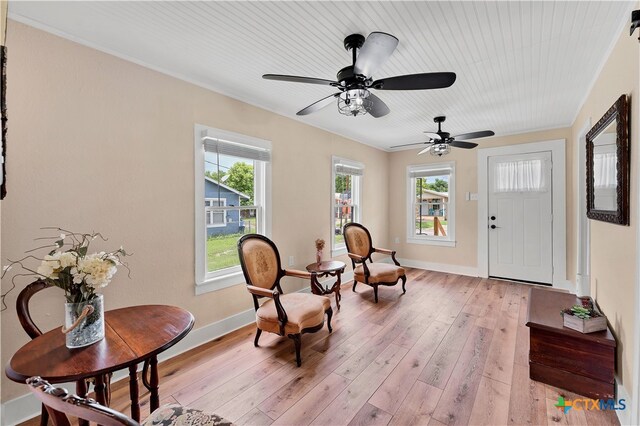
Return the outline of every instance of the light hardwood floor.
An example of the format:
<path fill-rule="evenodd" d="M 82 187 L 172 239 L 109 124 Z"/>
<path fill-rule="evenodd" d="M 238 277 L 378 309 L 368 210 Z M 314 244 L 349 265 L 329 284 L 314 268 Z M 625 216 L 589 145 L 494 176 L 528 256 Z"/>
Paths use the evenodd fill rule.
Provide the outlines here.
<path fill-rule="evenodd" d="M 569 411 L 566 415 L 554 406 L 560 394 L 571 400 L 577 395 L 528 379 L 528 329 L 525 325 L 529 286 L 408 268 L 407 294 L 403 295 L 400 286 L 379 289 L 380 302 L 374 305 L 372 288 L 360 284 L 354 294 L 349 283 L 342 287 L 341 311 L 334 311 L 332 335 L 326 329 L 303 337 L 302 366 L 297 369 L 291 340 L 263 333 L 259 348 L 253 348 L 254 326 L 247 326 L 159 365 L 162 403 L 178 403 L 215 412 L 240 425 L 452 425 L 456 424 L 491 425 L 552 425 L 559 424 L 594 425 L 619 424 L 613 411 Z M 121 381 L 112 386 L 112 407 L 125 412 L 129 409 L 127 381 Z M 149 414 L 148 392 L 141 396 L 143 417 Z"/>

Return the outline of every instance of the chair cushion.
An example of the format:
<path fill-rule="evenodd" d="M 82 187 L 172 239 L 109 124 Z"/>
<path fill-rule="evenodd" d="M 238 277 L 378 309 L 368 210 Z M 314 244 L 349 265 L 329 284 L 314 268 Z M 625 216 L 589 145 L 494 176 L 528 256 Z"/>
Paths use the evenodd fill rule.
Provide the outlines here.
<path fill-rule="evenodd" d="M 173 425 L 178 426 L 229 426 L 234 424 L 215 414 L 206 413 L 199 410 L 183 407 L 176 404 L 172 404 L 160 407 L 156 410 L 146 419 L 140 424 L 143 426 L 150 426 L 154 425 L 167 426 Z"/>
<path fill-rule="evenodd" d="M 288 320 L 285 326 L 285 334 L 295 334 L 300 333 L 304 329 L 316 326 L 323 323 L 325 311 L 330 307 L 330 301 L 327 297 L 304 293 L 292 293 L 280 295 L 280 301 L 287 315 Z M 273 299 L 269 299 L 256 311 L 256 323 L 258 328 L 264 331 L 280 334 L 280 329 L 277 313 Z"/>
<path fill-rule="evenodd" d="M 405 271 L 402 267 L 391 264 L 383 263 L 375 263 L 367 265 L 370 275 L 368 279 L 368 283 L 394 283 L 401 277 L 405 275 Z M 363 265 L 361 264 L 354 268 L 354 280 L 365 283 L 365 278 Z"/>

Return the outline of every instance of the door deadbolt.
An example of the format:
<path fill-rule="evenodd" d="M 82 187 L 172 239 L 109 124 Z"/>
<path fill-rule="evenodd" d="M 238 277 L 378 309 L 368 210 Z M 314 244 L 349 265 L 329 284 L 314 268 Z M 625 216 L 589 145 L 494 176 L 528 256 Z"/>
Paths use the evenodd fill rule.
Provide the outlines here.
<path fill-rule="evenodd" d="M 495 216 L 491 216 L 490 219 L 492 220 L 496 220 L 496 217 Z"/>

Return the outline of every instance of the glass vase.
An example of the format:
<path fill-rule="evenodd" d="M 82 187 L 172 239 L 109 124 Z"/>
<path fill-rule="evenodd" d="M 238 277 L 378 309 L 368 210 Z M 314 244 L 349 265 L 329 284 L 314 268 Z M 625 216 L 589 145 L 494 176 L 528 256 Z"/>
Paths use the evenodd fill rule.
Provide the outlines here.
<path fill-rule="evenodd" d="M 105 333 L 104 320 L 104 313 L 103 294 L 98 294 L 93 300 L 77 303 L 65 303 L 65 330 L 69 330 L 66 334 L 66 346 L 69 348 L 78 348 L 87 346 L 99 341 L 104 338 Z M 81 319 L 87 305 L 92 305 L 93 311 Z M 77 321 L 77 325 L 70 329 Z"/>
<path fill-rule="evenodd" d="M 317 250 L 316 257 L 317 266 L 318 265 L 320 265 L 322 261 L 322 254 L 323 256 L 322 250 Z"/>

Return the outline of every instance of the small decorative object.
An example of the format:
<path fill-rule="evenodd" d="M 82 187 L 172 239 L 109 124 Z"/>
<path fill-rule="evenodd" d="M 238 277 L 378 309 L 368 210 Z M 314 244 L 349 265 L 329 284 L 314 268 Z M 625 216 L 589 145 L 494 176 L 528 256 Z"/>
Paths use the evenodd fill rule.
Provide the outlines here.
<path fill-rule="evenodd" d="M 12 262 L 4 268 L 3 277 L 13 266 L 18 265 L 27 272 L 15 275 L 12 281 L 19 276 L 33 276 L 61 289 L 65 292 L 65 326 L 61 329 L 66 336 L 66 347 L 73 348 L 87 346 L 104 338 L 104 303 L 102 294 L 97 294 L 96 289 L 107 287 L 120 264 L 128 269 L 121 259 L 128 255 L 122 247 L 114 251 L 88 254 L 89 244 L 97 238 L 106 239 L 99 233 L 84 234 L 71 232 L 60 228 L 42 228 L 62 233 L 58 236 L 38 238 L 42 240 L 53 240 L 53 242 L 29 251 L 27 257 Z M 40 264 L 35 270 L 25 265 L 27 259 L 39 260 Z M 41 258 L 29 253 L 53 248 Z M 8 292 L 2 295 L 2 301 L 5 310 L 4 299 Z"/>
<path fill-rule="evenodd" d="M 575 305 L 562 311 L 564 326 L 583 333 L 589 333 L 606 330 L 607 326 L 607 319 L 602 313 L 598 311 L 590 297 L 580 297 L 581 305 Z"/>
<path fill-rule="evenodd" d="M 320 265 L 322 261 L 322 257 L 323 253 L 322 252 L 325 246 L 325 241 L 322 239 L 317 239 L 315 240 L 316 252 L 316 261 L 318 265 Z"/>

